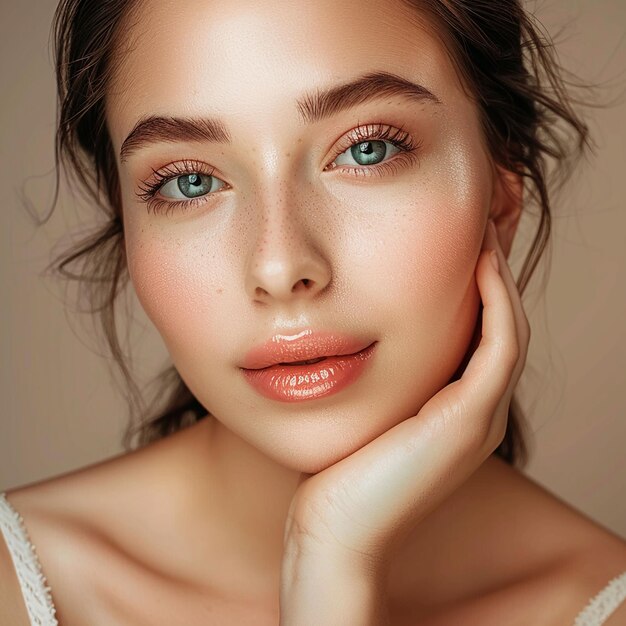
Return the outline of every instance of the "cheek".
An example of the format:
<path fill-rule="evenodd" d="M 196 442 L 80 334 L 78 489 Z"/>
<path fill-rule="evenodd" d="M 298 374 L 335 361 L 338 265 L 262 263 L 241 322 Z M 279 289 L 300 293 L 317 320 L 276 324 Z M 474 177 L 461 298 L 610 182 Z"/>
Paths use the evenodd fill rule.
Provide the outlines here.
<path fill-rule="evenodd" d="M 476 264 L 482 244 L 484 225 L 488 211 L 485 189 L 480 187 L 471 193 L 454 195 L 443 180 L 440 184 L 426 186 L 422 183 L 396 197 L 387 197 L 384 202 L 388 207 L 374 223 L 364 229 L 362 224 L 351 229 L 344 256 L 350 262 L 346 271 L 361 302 L 367 301 L 383 305 L 390 315 L 417 315 L 438 321 L 454 314 L 477 290 L 474 277 Z"/>
<path fill-rule="evenodd" d="M 437 219 L 424 220 L 420 227 L 424 229 L 409 242 L 406 256 L 398 261 L 405 280 L 405 290 L 399 289 L 395 297 L 402 298 L 404 292 L 407 314 L 401 322 L 421 328 L 421 339 L 425 355 L 432 351 L 427 361 L 434 365 L 432 372 L 437 382 L 442 384 L 450 378 L 466 351 L 474 330 L 479 309 L 480 297 L 475 277 L 476 264 L 482 243 L 484 218 L 482 205 L 472 204 L 455 207 L 445 204 L 436 213 Z"/>
<path fill-rule="evenodd" d="M 189 345 L 202 345 L 208 355 L 218 348 L 214 344 L 226 322 L 219 317 L 224 315 L 221 286 L 226 270 L 219 264 L 224 262 L 217 252 L 211 252 L 211 246 L 182 244 L 171 237 L 157 233 L 150 235 L 142 235 L 141 241 L 133 241 L 131 236 L 127 244 L 127 250 L 129 273 L 138 298 L 147 315 L 160 333 L 174 361 L 182 354 L 189 360 Z"/>
<path fill-rule="evenodd" d="M 429 148 L 411 180 L 392 185 L 370 197 L 367 190 L 352 190 L 338 198 L 341 211 L 350 206 L 349 215 L 358 215 L 353 224 L 348 224 L 351 236 L 346 257 L 350 260 L 349 275 L 359 282 L 359 295 L 369 295 L 368 301 L 381 302 L 381 288 L 384 292 L 383 302 L 390 307 L 390 313 L 410 316 L 415 311 L 425 320 L 450 324 L 449 318 L 463 313 L 475 315 L 478 304 L 478 292 L 474 277 L 476 264 L 482 246 L 484 226 L 489 212 L 492 189 L 490 162 L 481 145 L 479 129 L 469 124 L 467 129 L 451 127 Z M 363 214 L 367 227 L 363 229 Z"/>
<path fill-rule="evenodd" d="M 457 326 L 457 334 L 463 337 L 471 320 L 476 318 L 479 301 L 479 294 L 475 279 L 475 271 L 484 236 L 484 225 L 489 212 L 492 189 L 489 163 L 481 149 L 480 139 L 467 132 L 460 132 L 454 133 L 455 141 L 446 141 L 411 194 L 413 214 L 416 218 L 413 228 L 407 228 L 406 254 L 398 259 L 407 282 L 416 286 L 412 292 L 418 300 L 414 303 L 427 312 L 434 326 L 446 332 Z"/>
<path fill-rule="evenodd" d="M 454 206 L 445 198 L 435 196 L 424 200 L 430 210 L 420 214 L 406 234 L 404 249 L 396 251 L 396 267 L 404 280 L 395 283 L 399 288 L 396 297 L 406 299 L 409 295 L 417 304 L 442 313 L 457 305 L 471 284 L 482 239 L 483 212 L 480 205 Z"/>
<path fill-rule="evenodd" d="M 484 225 L 489 209 L 490 186 L 486 173 L 477 172 L 475 178 L 465 177 L 465 181 L 440 174 L 421 180 L 409 191 L 388 200 L 388 206 L 395 207 L 377 225 L 376 236 L 365 237 L 361 243 L 355 241 L 349 255 L 351 267 L 360 259 L 363 271 L 349 273 L 355 279 L 354 290 L 360 301 L 376 304 L 372 312 L 381 331 L 381 339 L 387 339 L 395 348 L 394 360 L 390 360 L 385 375 L 395 388 L 408 389 L 404 411 L 410 412 L 447 383 L 455 372 L 467 351 L 476 325 L 480 302 L 480 296 L 475 278 L 476 263 L 482 246 Z"/>

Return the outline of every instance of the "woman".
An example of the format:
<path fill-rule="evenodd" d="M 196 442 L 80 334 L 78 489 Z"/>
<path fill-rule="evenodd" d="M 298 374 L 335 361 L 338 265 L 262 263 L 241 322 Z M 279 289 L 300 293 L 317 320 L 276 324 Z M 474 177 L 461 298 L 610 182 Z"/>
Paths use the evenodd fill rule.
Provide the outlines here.
<path fill-rule="evenodd" d="M 72 473 L 6 492 L 0 562 L 0 618 L 11 624 L 50 623 L 53 609 L 61 626 L 111 624 L 455 625 L 604 623 L 613 626 L 626 622 L 626 543 L 542 489 L 514 468 L 524 460 L 523 434 L 513 394 L 525 363 L 530 331 L 520 297 L 549 235 L 550 211 L 544 168 L 548 156 L 565 166 L 570 145 L 551 131 L 555 116 L 567 124 L 582 151 L 587 129 L 571 109 L 550 50 L 517 2 L 360 1 L 302 3 L 219 0 L 180 3 L 64 0 L 57 11 L 56 26 L 61 113 L 57 148 L 110 216 L 106 231 L 61 265 L 82 259 L 110 283 L 102 312 L 116 353 L 112 306 L 127 271 L 142 306 L 160 333 L 174 362 L 174 385 L 165 407 L 137 430 L 139 443 L 129 453 Z M 523 187 L 537 199 L 542 217 L 518 286 L 506 262 L 526 200 Z M 46 575 L 26 588 L 27 564 Z"/>

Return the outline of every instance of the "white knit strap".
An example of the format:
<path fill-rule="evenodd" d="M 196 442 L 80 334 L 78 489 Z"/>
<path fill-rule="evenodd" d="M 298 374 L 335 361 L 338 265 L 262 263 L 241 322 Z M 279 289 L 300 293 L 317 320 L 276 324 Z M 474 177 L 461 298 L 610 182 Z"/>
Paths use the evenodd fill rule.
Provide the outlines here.
<path fill-rule="evenodd" d="M 23 519 L 7 500 L 3 491 L 0 495 L 0 534 L 3 535 L 15 568 L 30 620 L 32 626 L 58 626 L 58 622 L 55 616 L 56 611 L 52 601 L 51 593 L 41 569 L 34 545 L 30 542 Z"/>
<path fill-rule="evenodd" d="M 605 622 L 610 616 L 626 598 L 626 571 L 611 580 L 597 595 L 592 598 L 584 609 L 579 614 L 574 622 L 574 626 L 599 626 Z"/>

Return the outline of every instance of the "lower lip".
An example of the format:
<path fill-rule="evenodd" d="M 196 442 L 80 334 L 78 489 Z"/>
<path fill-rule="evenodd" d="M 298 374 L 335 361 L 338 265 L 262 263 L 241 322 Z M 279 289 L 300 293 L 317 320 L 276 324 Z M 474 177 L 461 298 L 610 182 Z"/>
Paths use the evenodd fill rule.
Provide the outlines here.
<path fill-rule="evenodd" d="M 328 357 L 319 363 L 288 366 L 284 365 L 276 365 L 258 370 L 242 369 L 247 381 L 262 395 L 271 399 L 286 402 L 296 402 L 315 399 L 337 393 L 358 379 L 365 369 L 372 355 L 376 342 L 356 354 L 345 355 Z"/>

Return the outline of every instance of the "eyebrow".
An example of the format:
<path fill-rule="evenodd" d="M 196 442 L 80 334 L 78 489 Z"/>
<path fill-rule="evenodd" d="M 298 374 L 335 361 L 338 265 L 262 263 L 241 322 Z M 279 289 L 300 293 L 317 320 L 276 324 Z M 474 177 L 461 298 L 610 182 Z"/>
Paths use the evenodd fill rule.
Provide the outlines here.
<path fill-rule="evenodd" d="M 316 89 L 296 101 L 296 106 L 303 122 L 311 124 L 332 116 L 342 111 L 367 102 L 388 97 L 401 97 L 417 102 L 429 102 L 441 105 L 439 98 L 426 88 L 393 73 L 379 71 L 365 74 L 350 82 L 337 85 L 322 90 Z M 139 120 L 123 142 L 119 153 L 122 163 L 134 152 L 151 144 L 162 142 L 202 142 L 231 143 L 231 137 L 225 124 L 219 118 L 194 118 L 150 115 Z"/>

